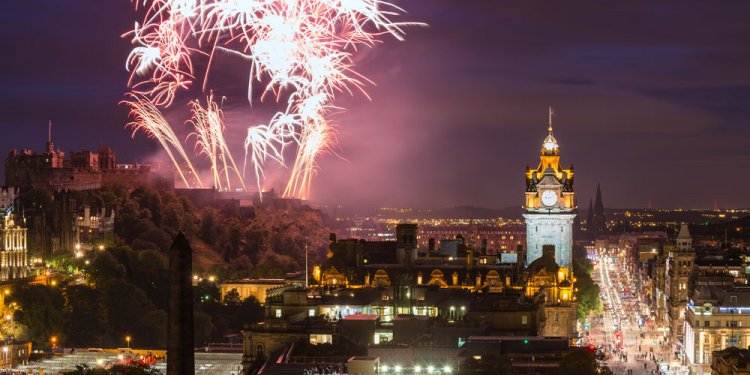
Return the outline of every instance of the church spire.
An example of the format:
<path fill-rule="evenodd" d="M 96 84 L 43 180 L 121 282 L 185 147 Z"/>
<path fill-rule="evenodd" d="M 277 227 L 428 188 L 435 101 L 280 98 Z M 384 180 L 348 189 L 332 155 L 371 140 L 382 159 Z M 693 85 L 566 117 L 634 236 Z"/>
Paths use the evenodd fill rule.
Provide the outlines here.
<path fill-rule="evenodd" d="M 594 206 L 594 231 L 595 235 L 603 234 L 607 232 L 606 219 L 604 214 L 604 210 L 601 191 L 600 184 L 597 184 L 597 188 L 595 201 Z"/>

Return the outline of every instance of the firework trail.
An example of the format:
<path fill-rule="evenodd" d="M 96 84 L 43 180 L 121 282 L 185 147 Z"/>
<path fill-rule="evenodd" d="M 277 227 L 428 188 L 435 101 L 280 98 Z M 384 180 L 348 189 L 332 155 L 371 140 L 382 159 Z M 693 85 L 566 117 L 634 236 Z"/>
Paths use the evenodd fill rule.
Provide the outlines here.
<path fill-rule="evenodd" d="M 213 93 L 207 97 L 206 107 L 201 106 L 200 102 L 196 100 L 189 103 L 193 114 L 192 119 L 187 122 L 193 125 L 195 131 L 188 136 L 196 136 L 196 147 L 199 148 L 199 152 L 207 157 L 211 164 L 211 169 L 214 182 L 214 186 L 220 190 L 231 190 L 230 173 L 230 169 L 237 176 L 243 189 L 247 188 L 232 156 L 223 134 L 224 129 L 223 114 L 221 107 L 214 100 Z M 224 178 L 225 185 L 221 183 Z"/>
<path fill-rule="evenodd" d="M 177 153 L 193 175 L 197 177 L 198 175 L 188 157 L 172 128 L 155 105 L 149 100 L 130 94 L 129 99 L 121 102 L 130 107 L 130 112 L 129 116 L 134 119 L 125 126 L 133 129 L 133 137 L 138 130 L 145 133 L 149 138 L 156 139 L 161 145 L 169 157 L 184 183 L 188 187 L 192 187 L 183 172 L 183 169 L 178 162 L 174 155 L 173 150 Z M 198 187 L 203 186 L 198 178 Z"/>
<path fill-rule="evenodd" d="M 360 92 L 367 97 L 364 88 L 370 81 L 354 70 L 353 55 L 361 46 L 374 47 L 387 34 L 399 40 L 404 40 L 403 26 L 423 24 L 394 22 L 390 19 L 405 13 L 402 9 L 392 4 L 378 0 L 134 0 L 137 9 L 142 5 L 145 9 L 144 21 L 126 34 L 135 46 L 128 57 L 126 67 L 132 71 L 129 83 L 133 92 L 152 100 L 155 105 L 166 107 L 172 104 L 178 91 L 189 88 L 195 78 L 191 56 L 197 53 L 208 55 L 208 65 L 203 75 L 203 88 L 206 89 L 215 54 L 219 51 L 244 58 L 248 63 L 247 98 L 251 105 L 254 91 L 258 90 L 261 100 L 286 101 L 286 108 L 274 114 L 268 122 L 248 128 L 244 144 L 245 153 L 243 172 L 249 161 L 252 166 L 259 192 L 267 161 L 283 163 L 286 147 L 296 147 L 294 163 L 284 193 L 286 197 L 307 198 L 318 158 L 335 147 L 335 132 L 328 119 L 336 94 Z M 215 185 L 221 188 L 223 180 L 229 188 L 229 170 L 239 173 L 224 140 L 220 108 L 210 100 L 205 109 L 193 101 L 193 123 L 198 149 L 210 160 Z M 219 119 L 208 119 L 212 113 Z"/>
<path fill-rule="evenodd" d="M 168 19 L 159 23 L 149 23 L 142 27 L 137 22 L 133 31 L 124 35 L 132 35 L 132 43 L 139 46 L 133 49 L 127 58 L 126 69 L 132 71 L 128 83 L 132 88 L 134 93 L 151 98 L 157 106 L 167 106 L 171 105 L 178 90 L 189 88 L 193 78 L 193 66 L 189 55 L 196 50 L 187 47 L 185 43 L 188 33 L 183 25 L 172 19 Z M 148 77 L 143 80 L 133 83 L 137 77 Z"/>

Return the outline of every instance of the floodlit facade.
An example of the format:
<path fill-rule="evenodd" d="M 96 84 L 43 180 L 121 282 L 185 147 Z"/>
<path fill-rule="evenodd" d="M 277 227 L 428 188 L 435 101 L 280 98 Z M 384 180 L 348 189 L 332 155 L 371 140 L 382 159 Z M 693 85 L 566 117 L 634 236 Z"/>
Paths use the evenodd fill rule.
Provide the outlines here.
<path fill-rule="evenodd" d="M 0 207 L 0 280 L 5 280 L 26 277 L 29 271 L 29 260 L 27 246 L 27 229 L 25 226 L 25 219 L 14 213 L 15 189 L 3 188 L 4 206 Z"/>
<path fill-rule="evenodd" d="M 574 176 L 573 166 L 566 170 L 560 166 L 559 146 L 552 132 L 551 120 L 547 136 L 542 144 L 539 166 L 535 169 L 526 168 L 525 214 L 523 214 L 526 224 L 526 240 L 527 248 L 525 265 L 527 266 L 542 256 L 543 246 L 552 244 L 555 248 L 555 260 L 561 267 L 570 268 L 572 263 L 573 229 L 576 207 L 573 188 Z"/>
<path fill-rule="evenodd" d="M 750 344 L 750 288 L 744 287 L 738 287 L 726 291 L 720 296 L 715 296 L 706 290 L 705 294 L 697 299 L 689 299 L 686 310 L 684 329 L 684 343 L 686 356 L 690 363 L 708 366 L 712 361 L 712 352 L 723 350 L 729 347 L 747 348 Z"/>

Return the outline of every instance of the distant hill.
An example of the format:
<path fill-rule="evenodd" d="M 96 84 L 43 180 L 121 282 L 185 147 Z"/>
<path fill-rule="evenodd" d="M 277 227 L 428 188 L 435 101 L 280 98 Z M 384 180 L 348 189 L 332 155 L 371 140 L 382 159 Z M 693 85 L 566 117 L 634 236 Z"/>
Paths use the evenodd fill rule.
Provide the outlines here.
<path fill-rule="evenodd" d="M 471 206 L 466 205 L 433 209 L 417 209 L 387 208 L 352 210 L 348 213 L 353 216 L 412 219 L 455 218 L 464 218 L 489 219 L 501 217 L 507 219 L 521 219 L 522 207 L 511 207 L 500 209 L 495 209 Z"/>
<path fill-rule="evenodd" d="M 521 219 L 522 209 L 520 206 L 516 207 L 509 207 L 501 209 L 494 209 L 470 206 L 457 206 L 455 207 L 437 209 L 425 212 L 426 216 L 440 218 L 468 218 L 485 219 L 501 217 L 511 219 Z"/>

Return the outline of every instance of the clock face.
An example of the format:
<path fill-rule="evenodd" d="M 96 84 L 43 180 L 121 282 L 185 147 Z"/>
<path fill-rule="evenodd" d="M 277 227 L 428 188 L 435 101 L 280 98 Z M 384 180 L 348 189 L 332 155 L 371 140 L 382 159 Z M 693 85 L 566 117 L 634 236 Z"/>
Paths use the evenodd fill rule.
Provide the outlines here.
<path fill-rule="evenodd" d="M 556 204 L 558 199 L 557 194 L 555 191 L 547 190 L 542 193 L 541 198 L 542 204 L 546 206 L 552 206 Z"/>

